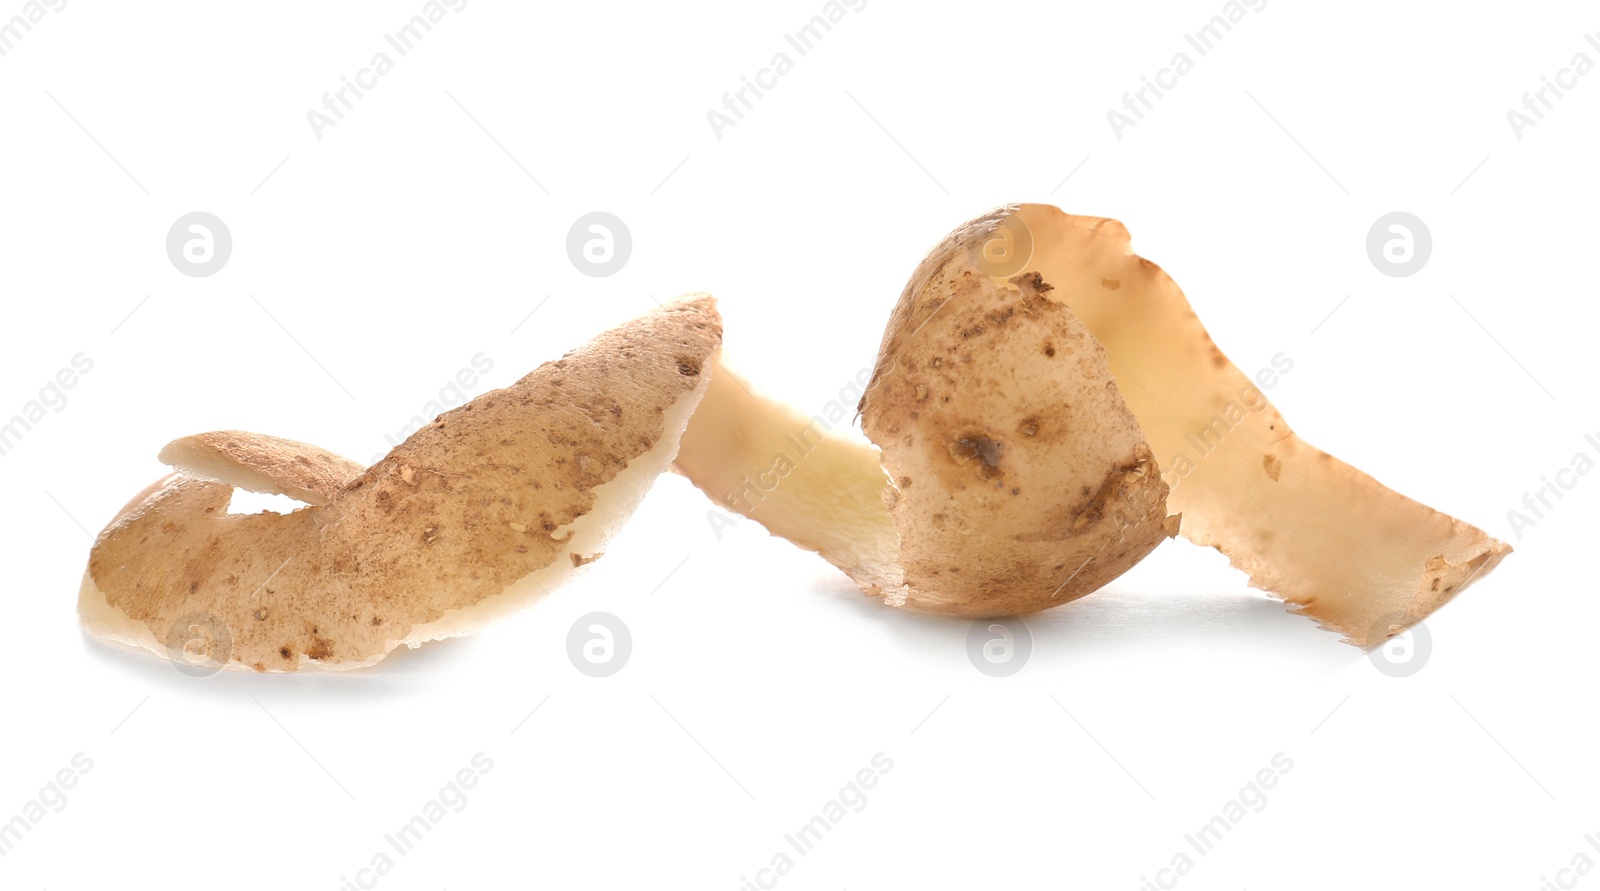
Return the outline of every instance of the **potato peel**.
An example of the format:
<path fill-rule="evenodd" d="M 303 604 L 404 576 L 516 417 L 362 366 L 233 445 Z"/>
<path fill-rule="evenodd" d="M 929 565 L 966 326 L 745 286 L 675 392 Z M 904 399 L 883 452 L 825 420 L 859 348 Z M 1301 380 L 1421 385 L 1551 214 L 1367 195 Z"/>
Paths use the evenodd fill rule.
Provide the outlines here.
<path fill-rule="evenodd" d="M 90 634 L 170 655 L 199 636 L 202 657 L 223 667 L 288 672 L 309 665 L 346 669 L 374 663 L 399 646 L 465 634 L 524 604 L 600 553 L 599 549 L 675 456 L 678 439 L 711 380 L 709 360 L 721 341 L 721 322 L 711 297 L 695 294 L 610 331 L 509 386 L 439 416 L 367 470 L 315 446 L 237 431 L 186 437 L 164 448 L 162 458 L 180 469 L 137 496 L 96 539 L 80 596 L 80 616 Z M 290 513 L 228 514 L 234 487 L 292 495 L 310 504 Z"/>
<path fill-rule="evenodd" d="M 1115 220 L 1070 215 L 1048 205 L 1009 205 L 961 225 L 921 262 L 890 318 L 871 387 L 861 402 L 862 429 L 882 448 L 828 437 L 774 489 L 751 499 L 746 473 L 770 460 L 775 444 L 809 422 L 724 373 L 689 426 L 676 467 L 715 499 L 824 557 L 889 604 L 968 616 L 1028 612 L 1087 594 L 1138 561 L 1180 522 L 1183 536 L 1222 552 L 1258 586 L 1360 647 L 1374 646 L 1426 617 L 1495 567 L 1512 549 L 1472 526 L 1416 502 L 1299 439 L 1259 389 L 1217 348 L 1180 289 L 1159 266 L 1132 253 L 1128 230 Z M 1144 467 L 1129 501 L 1063 560 L 1027 549 L 1030 536 L 1060 547 L 1063 518 L 1081 517 L 1087 477 L 1115 487 L 1123 468 Z M 1045 406 L 1069 424 L 1063 453 L 1017 451 Z M 984 473 L 1011 474 L 1006 458 L 1025 458 L 1029 492 L 1044 497 L 1004 504 L 1009 485 Z M 1040 597 L 1039 582 L 1068 570 L 1087 557 L 1064 596 Z M 1027 317 L 1038 300 L 1059 311 L 1049 334 Z M 1072 478 L 1077 490 L 1051 485 Z"/>
<path fill-rule="evenodd" d="M 686 429 L 674 467 L 721 506 L 759 522 L 772 533 L 819 554 L 876 596 L 899 587 L 903 580 L 896 568 L 898 543 L 884 498 L 886 480 L 876 447 L 844 436 L 824 435 L 825 426 L 755 388 L 720 360 L 705 396 Z"/>
<path fill-rule="evenodd" d="M 1032 245 L 1028 267 L 1055 286 L 1048 296 L 1065 304 L 1107 351 L 1123 394 L 1162 463 L 1171 491 L 1167 502 L 1183 516 L 1181 533 L 1193 542 L 1218 549 L 1258 587 L 1279 596 L 1353 645 L 1371 647 L 1423 619 L 1495 567 L 1512 549 L 1479 529 L 1394 492 L 1371 477 L 1301 440 L 1249 379 L 1215 345 L 1178 285 L 1158 266 L 1132 252 L 1130 232 L 1116 220 L 1070 215 L 1046 204 L 1004 207 L 969 224 L 958 245 L 974 251 L 994 240 Z M 1201 441 L 1208 451 L 1198 457 L 1193 441 Z M 1253 404 L 1241 414 L 1236 406 L 1247 400 Z"/>
<path fill-rule="evenodd" d="M 1047 299 L 1049 286 L 1032 274 L 997 280 L 963 251 L 944 254 L 908 287 L 889 324 L 872 379 L 860 403 L 863 430 L 879 448 L 837 437 L 823 438 L 812 422 L 720 373 L 685 435 L 676 467 L 715 499 L 837 564 L 866 592 L 892 606 L 945 615 L 991 617 L 1038 611 L 1090 593 L 1130 568 L 1175 531 L 1154 455 L 1119 393 L 1103 350 L 1064 307 Z M 751 479 L 796 441 L 809 444 L 806 453 L 772 486 L 752 486 Z"/>
<path fill-rule="evenodd" d="M 884 494 L 898 535 L 903 588 L 886 593 L 886 603 L 925 612 L 978 617 L 1020 614 L 1055 606 L 1093 592 L 1132 567 L 1171 534 L 1163 482 L 1153 454 L 1117 388 L 1102 348 L 1065 308 L 1049 299 L 1050 286 L 1032 272 L 996 279 L 966 252 L 953 252 L 906 292 L 889 324 L 874 375 L 860 404 L 862 429 L 879 447 L 889 484 Z"/>

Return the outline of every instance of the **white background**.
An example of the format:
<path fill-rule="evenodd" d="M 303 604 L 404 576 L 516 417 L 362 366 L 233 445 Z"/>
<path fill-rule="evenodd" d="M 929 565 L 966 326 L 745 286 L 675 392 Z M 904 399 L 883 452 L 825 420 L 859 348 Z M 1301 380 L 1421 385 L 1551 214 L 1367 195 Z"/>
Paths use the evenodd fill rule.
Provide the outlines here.
<path fill-rule="evenodd" d="M 1517 139 L 1505 113 L 1582 51 L 1600 22 L 1584 4 L 1267 3 L 1202 59 L 1183 41 L 1224 3 L 869 3 L 851 12 L 720 140 L 705 117 L 822 8 L 822 2 L 523 5 L 476 0 L 448 16 L 319 141 L 305 117 L 423 3 L 72 3 L 40 20 L 0 61 L 1 416 L 10 417 L 79 352 L 94 368 L 0 463 L 0 544 L 9 576 L 0 659 L 0 821 L 12 818 L 80 751 L 94 767 L 0 862 L 1 887 L 340 888 L 479 751 L 495 766 L 379 887 L 740 888 L 879 751 L 894 767 L 777 888 L 1141 888 L 1280 751 L 1294 766 L 1178 888 L 1600 886 L 1600 875 L 1561 874 L 1600 829 L 1594 738 L 1594 533 L 1600 474 L 1590 474 L 1520 537 L 1506 515 L 1600 433 L 1594 390 L 1597 72 Z M 964 652 L 968 624 L 895 612 L 863 599 L 840 572 L 747 522 L 715 536 L 704 496 L 667 475 L 604 558 L 544 603 L 475 637 L 396 654 L 372 671 L 189 679 L 162 661 L 85 641 L 73 610 L 91 535 L 163 469 L 153 457 L 167 440 L 204 429 L 243 428 L 306 440 L 366 461 L 480 351 L 494 364 L 475 392 L 506 384 L 604 328 L 686 290 L 720 297 L 733 364 L 810 414 L 871 361 L 890 307 L 927 247 L 989 205 L 1030 199 L 1127 222 L 1138 250 L 1172 272 L 1229 356 L 1249 373 L 1284 351 L 1295 365 L 1270 395 L 1303 436 L 1399 489 L 1516 545 L 1501 568 L 1427 622 L 1433 651 L 1420 672 L 1400 679 L 1245 583 L 1219 554 L 1175 540 L 1104 592 L 1030 620 L 1033 658 L 1005 680 L 979 674 Z M 612 611 L 633 630 L 632 660 L 613 678 L 589 679 L 567 661 L 567 629 L 590 610 Z M 1363 245 L 1374 219 L 1396 209 L 1419 215 L 1435 239 L 1430 264 L 1409 279 L 1379 274 Z M 565 254 L 567 227 L 594 209 L 626 220 L 635 244 L 627 266 L 609 279 L 581 275 Z M 231 227 L 233 257 L 208 279 L 180 275 L 163 250 L 173 220 L 201 209 Z M 1196 69 L 1118 140 L 1105 112 L 1185 49 Z"/>

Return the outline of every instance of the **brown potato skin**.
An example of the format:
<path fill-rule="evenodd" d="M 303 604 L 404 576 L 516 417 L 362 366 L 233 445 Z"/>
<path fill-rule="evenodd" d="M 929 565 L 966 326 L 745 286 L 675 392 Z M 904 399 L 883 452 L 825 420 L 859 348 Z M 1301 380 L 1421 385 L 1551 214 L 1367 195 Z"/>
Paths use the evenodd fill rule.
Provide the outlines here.
<path fill-rule="evenodd" d="M 1176 530 L 1165 509 L 1167 489 L 1150 448 L 1115 384 L 1104 351 L 1065 306 L 1045 298 L 1052 286 L 1033 271 L 998 279 L 953 237 L 918 271 L 893 314 L 872 381 L 860 405 L 863 431 L 882 449 L 882 462 L 891 482 L 886 498 L 898 537 L 902 588 L 882 591 L 889 604 L 929 613 L 971 617 L 992 617 L 1040 611 L 1091 593 L 1129 569 Z"/>
<path fill-rule="evenodd" d="M 1031 266 L 1058 287 L 1047 296 L 1064 304 L 1106 350 L 1125 399 L 1155 451 L 1170 488 L 1169 504 L 1183 515 L 1182 534 L 1194 543 L 1218 549 L 1258 587 L 1279 597 L 1356 646 L 1371 647 L 1417 623 L 1472 584 L 1485 578 L 1512 549 L 1473 525 L 1413 500 L 1300 438 L 1251 378 L 1234 365 L 1214 342 L 1180 287 L 1159 265 L 1134 253 L 1128 230 L 1117 220 L 1073 215 L 1043 204 L 1006 207 L 968 225 L 1025 232 L 1033 251 Z"/>
<path fill-rule="evenodd" d="M 165 641 L 178 620 L 196 616 L 227 629 L 233 663 L 260 671 L 298 669 L 302 656 L 321 663 L 370 663 L 407 639 L 412 629 L 493 597 L 539 568 L 573 561 L 561 529 L 591 511 L 600 488 L 665 435 L 663 415 L 699 384 L 723 331 L 709 296 L 683 300 L 608 332 L 504 389 L 492 391 L 440 416 L 323 503 L 286 514 L 228 515 L 232 486 L 177 474 L 167 477 L 125 509 L 100 535 L 89 557 L 89 575 L 109 604 Z"/>

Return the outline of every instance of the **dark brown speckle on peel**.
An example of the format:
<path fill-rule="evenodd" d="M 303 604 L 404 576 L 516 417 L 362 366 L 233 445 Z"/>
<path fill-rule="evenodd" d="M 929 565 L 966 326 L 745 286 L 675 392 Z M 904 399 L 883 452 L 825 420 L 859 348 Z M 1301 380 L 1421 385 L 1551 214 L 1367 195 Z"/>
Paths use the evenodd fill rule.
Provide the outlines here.
<path fill-rule="evenodd" d="M 1003 443 L 988 436 L 979 428 L 967 428 L 957 435 L 950 445 L 950 455 L 961 465 L 975 458 L 980 462 L 980 475 L 986 479 L 992 479 L 1001 475 L 1002 471 L 1000 465 L 1004 449 Z"/>
<path fill-rule="evenodd" d="M 1281 461 L 1274 455 L 1268 454 L 1263 456 L 1264 471 L 1270 480 L 1275 482 L 1278 481 L 1281 473 L 1282 465 Z"/>

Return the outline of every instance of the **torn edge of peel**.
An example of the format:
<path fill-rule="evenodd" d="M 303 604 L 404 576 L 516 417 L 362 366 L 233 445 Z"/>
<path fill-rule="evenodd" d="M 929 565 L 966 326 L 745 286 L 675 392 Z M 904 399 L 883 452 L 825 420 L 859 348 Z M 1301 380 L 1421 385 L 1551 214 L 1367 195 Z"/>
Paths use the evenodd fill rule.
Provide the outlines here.
<path fill-rule="evenodd" d="M 1370 650 L 1422 623 L 1494 569 L 1503 559 L 1515 550 L 1512 546 L 1485 534 L 1486 539 L 1476 553 L 1459 561 L 1453 561 L 1441 554 L 1430 559 L 1413 595 L 1404 608 L 1366 629 L 1340 622 L 1320 613 L 1316 602 L 1301 603 L 1291 599 L 1284 599 L 1292 614 L 1310 618 L 1322 629 L 1341 636 L 1341 642 L 1358 648 Z M 1246 572 L 1250 586 L 1281 599 L 1282 595 L 1258 580 L 1229 556 L 1230 565 Z"/>

